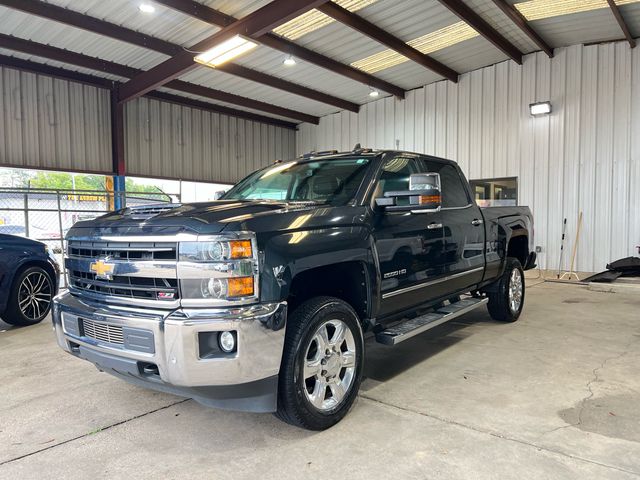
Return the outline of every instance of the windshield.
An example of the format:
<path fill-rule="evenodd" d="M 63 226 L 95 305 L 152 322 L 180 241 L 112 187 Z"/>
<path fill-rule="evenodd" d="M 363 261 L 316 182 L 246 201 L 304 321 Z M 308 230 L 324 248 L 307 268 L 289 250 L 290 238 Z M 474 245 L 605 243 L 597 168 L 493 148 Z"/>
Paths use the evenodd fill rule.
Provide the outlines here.
<path fill-rule="evenodd" d="M 243 180 L 225 194 L 222 199 L 257 199 L 295 201 L 311 201 L 319 203 L 327 203 L 338 206 L 347 204 L 353 198 L 361 183 L 370 159 L 354 157 L 350 158 L 331 159 L 314 161 L 296 161 L 278 164 L 255 172 Z"/>

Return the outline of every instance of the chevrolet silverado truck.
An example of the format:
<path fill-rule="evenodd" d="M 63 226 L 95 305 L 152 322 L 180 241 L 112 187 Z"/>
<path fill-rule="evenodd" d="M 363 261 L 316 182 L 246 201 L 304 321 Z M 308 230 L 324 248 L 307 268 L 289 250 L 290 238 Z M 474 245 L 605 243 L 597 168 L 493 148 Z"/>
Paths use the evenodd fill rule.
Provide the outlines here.
<path fill-rule="evenodd" d="M 70 354 L 95 364 L 97 368 L 131 383 L 188 397 L 208 406 L 255 412 L 274 412 L 282 420 L 307 429 L 323 430 L 343 419 L 355 399 L 362 379 L 365 341 L 368 337 L 390 347 L 485 304 L 494 320 L 513 323 L 520 316 L 525 299 L 524 270 L 534 267 L 532 215 L 528 207 L 479 208 L 459 166 L 451 161 L 415 153 L 357 149 L 352 151 L 316 153 L 263 168 L 246 177 L 218 200 L 205 203 L 156 205 L 121 209 L 94 220 L 78 222 L 68 233 L 67 267 L 69 289 L 54 300 L 53 321 L 58 344 Z"/>

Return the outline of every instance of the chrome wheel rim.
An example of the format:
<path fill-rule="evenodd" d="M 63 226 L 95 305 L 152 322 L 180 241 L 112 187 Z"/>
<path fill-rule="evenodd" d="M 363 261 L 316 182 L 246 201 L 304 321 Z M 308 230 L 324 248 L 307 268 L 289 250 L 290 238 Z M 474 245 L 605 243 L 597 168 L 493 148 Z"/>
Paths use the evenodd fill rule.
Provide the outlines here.
<path fill-rule="evenodd" d="M 52 287 L 48 276 L 44 273 L 35 271 L 31 273 L 24 278 L 21 283 L 18 292 L 18 303 L 21 313 L 27 318 L 31 320 L 38 320 L 44 316 L 48 310 L 52 297 Z"/>
<path fill-rule="evenodd" d="M 307 399 L 312 406 L 321 411 L 326 411 L 334 409 L 342 403 L 347 395 L 355 379 L 356 363 L 356 345 L 354 337 L 348 326 L 341 320 L 334 319 L 326 321 L 320 325 L 313 335 L 307 347 L 303 361 L 302 376 L 304 393 Z"/>
<path fill-rule="evenodd" d="M 509 284 L 509 306 L 512 313 L 517 313 L 519 310 L 522 303 L 523 290 L 523 286 L 522 275 L 519 269 L 514 269 L 511 274 Z"/>

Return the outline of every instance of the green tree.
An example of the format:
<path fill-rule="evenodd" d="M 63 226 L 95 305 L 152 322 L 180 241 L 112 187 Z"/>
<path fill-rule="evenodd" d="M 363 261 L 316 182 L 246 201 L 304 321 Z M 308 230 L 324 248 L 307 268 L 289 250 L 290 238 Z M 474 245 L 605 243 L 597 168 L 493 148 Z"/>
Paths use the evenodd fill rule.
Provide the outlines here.
<path fill-rule="evenodd" d="M 75 190 L 82 190 L 105 191 L 105 177 L 101 175 L 96 175 L 74 174 L 63 172 L 44 172 L 40 171 L 32 178 L 29 183 L 32 188 L 56 189 L 63 190 L 72 190 L 75 184 Z"/>

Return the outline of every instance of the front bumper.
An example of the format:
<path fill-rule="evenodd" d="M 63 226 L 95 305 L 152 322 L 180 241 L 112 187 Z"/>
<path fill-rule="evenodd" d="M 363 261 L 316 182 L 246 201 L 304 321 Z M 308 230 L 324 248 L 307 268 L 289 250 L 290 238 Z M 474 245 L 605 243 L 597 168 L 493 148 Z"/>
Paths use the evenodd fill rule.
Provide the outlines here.
<path fill-rule="evenodd" d="M 52 317 L 58 344 L 68 353 L 94 363 L 99 369 L 135 384 L 192 398 L 205 405 L 242 411 L 276 411 L 277 379 L 283 350 L 286 315 L 286 302 L 224 309 L 178 309 L 170 312 L 158 310 L 105 305 L 82 300 L 66 292 L 55 298 Z M 231 354 L 220 352 L 201 358 L 202 332 L 236 331 L 237 337 L 237 351 Z M 88 334 L 83 325 L 91 321 L 92 329 Z"/>

